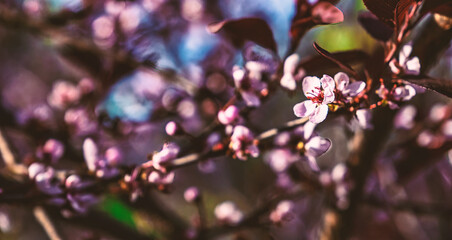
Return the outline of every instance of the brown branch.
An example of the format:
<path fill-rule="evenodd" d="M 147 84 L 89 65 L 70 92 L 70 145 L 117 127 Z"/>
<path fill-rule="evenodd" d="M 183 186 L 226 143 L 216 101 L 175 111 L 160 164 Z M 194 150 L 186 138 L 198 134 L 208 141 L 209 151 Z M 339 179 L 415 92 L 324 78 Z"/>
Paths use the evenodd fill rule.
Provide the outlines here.
<path fill-rule="evenodd" d="M 34 215 L 37 221 L 38 221 L 45 231 L 50 240 L 61 240 L 64 238 L 61 238 L 55 227 L 46 212 L 43 207 L 39 206 L 35 206 L 33 210 Z"/>

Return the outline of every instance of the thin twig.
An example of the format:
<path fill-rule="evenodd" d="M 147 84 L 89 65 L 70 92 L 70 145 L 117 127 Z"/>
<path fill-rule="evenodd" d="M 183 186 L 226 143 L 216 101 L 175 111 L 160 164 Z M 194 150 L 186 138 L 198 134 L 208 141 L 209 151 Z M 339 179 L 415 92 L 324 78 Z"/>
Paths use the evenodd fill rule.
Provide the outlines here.
<path fill-rule="evenodd" d="M 44 209 L 40 206 L 36 206 L 33 210 L 34 215 L 36 219 L 43 228 L 50 239 L 51 240 L 62 240 L 55 227 L 52 223 Z"/>
<path fill-rule="evenodd" d="M 7 141 L 4 132 L 4 130 L 0 128 L 0 152 L 3 159 L 7 168 L 14 174 L 21 175 L 27 174 L 27 169 L 24 165 L 20 164 L 17 164 L 15 158 Z"/>

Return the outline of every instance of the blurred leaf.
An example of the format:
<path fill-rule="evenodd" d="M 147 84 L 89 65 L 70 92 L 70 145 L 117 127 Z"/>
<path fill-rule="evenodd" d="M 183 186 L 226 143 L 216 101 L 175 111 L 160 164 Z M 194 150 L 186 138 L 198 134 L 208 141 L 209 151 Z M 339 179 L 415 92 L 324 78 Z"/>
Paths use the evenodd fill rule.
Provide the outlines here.
<path fill-rule="evenodd" d="M 452 98 L 452 82 L 451 80 L 439 79 L 435 79 L 428 76 L 407 75 L 399 77 L 409 82 L 426 88 L 437 92 L 445 95 L 451 98 Z"/>
<path fill-rule="evenodd" d="M 342 11 L 337 8 L 332 4 L 328 2 L 319 2 L 313 6 L 312 13 L 313 19 L 315 23 L 320 24 L 330 24 L 339 23 L 344 21 L 344 16 L 342 12 Z"/>
<path fill-rule="evenodd" d="M 321 70 L 330 68 L 337 67 L 337 64 L 326 58 L 323 56 L 317 55 L 300 62 L 297 68 L 302 68 L 309 72 L 313 72 Z M 365 62 L 369 57 L 365 52 L 358 50 L 351 50 L 347 51 L 331 53 L 331 56 L 339 61 L 344 62 L 350 64 L 361 62 Z"/>
<path fill-rule="evenodd" d="M 242 46 L 246 40 L 252 41 L 259 45 L 263 47 L 271 50 L 276 53 L 277 51 L 277 46 L 273 36 L 273 32 L 265 20 L 258 18 L 244 18 L 231 20 L 227 20 L 217 23 L 211 24 L 207 26 L 208 31 L 212 33 L 216 33 L 223 32 L 230 38 L 234 45 L 238 46 Z"/>
<path fill-rule="evenodd" d="M 101 209 L 106 212 L 114 218 L 123 223 L 131 227 L 135 227 L 135 223 L 133 218 L 133 214 L 132 210 L 127 207 L 127 206 L 117 199 L 112 197 L 107 197 L 103 202 L 102 206 L 101 204 Z"/>
<path fill-rule="evenodd" d="M 452 2 L 449 0 L 424 0 L 424 2 L 421 10 L 421 14 L 422 16 L 430 12 L 438 13 L 445 16 L 452 17 Z"/>
<path fill-rule="evenodd" d="M 363 12 L 358 15 L 358 20 L 362 27 L 374 38 L 378 40 L 386 42 L 390 39 L 393 33 L 393 29 L 380 20 L 373 14 L 370 12 Z"/>
<path fill-rule="evenodd" d="M 400 0 L 363 0 L 364 3 L 368 10 L 374 14 L 381 20 L 387 24 L 391 27 L 394 27 L 394 22 L 395 10 L 399 1 Z"/>
<path fill-rule="evenodd" d="M 333 5 L 339 1 L 320 1 L 313 5 L 304 0 L 298 0 L 296 6 L 297 10 L 292 22 L 290 30 L 291 42 L 291 46 L 288 52 L 293 52 L 297 47 L 301 39 L 308 30 L 317 25 L 329 24 L 342 22 L 344 18 L 343 12 Z"/>
<path fill-rule="evenodd" d="M 358 78 L 357 75 L 357 73 L 346 63 L 336 58 L 335 56 L 319 46 L 318 44 L 314 42 L 313 45 L 316 51 L 325 58 L 333 62 L 346 72 L 352 75 L 356 78 Z"/>
<path fill-rule="evenodd" d="M 406 17 L 408 12 L 413 5 L 416 4 L 416 0 L 400 0 L 397 4 L 395 11 L 395 20 L 397 31 L 398 33 L 398 29 L 400 29 L 405 20 Z"/>

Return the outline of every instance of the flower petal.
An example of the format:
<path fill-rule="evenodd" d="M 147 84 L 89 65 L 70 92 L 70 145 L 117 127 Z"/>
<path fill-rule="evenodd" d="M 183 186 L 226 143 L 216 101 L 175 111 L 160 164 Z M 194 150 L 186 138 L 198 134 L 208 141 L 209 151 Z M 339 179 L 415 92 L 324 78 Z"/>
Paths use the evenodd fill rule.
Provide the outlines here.
<path fill-rule="evenodd" d="M 250 91 L 241 91 L 241 95 L 247 106 L 256 107 L 260 106 L 260 102 L 261 103 L 259 98 L 254 92 Z"/>
<path fill-rule="evenodd" d="M 308 76 L 303 79 L 302 86 L 303 92 L 306 97 L 308 97 L 317 96 L 320 92 L 321 83 L 319 78 L 312 76 Z"/>
<path fill-rule="evenodd" d="M 304 101 L 295 105 L 293 109 L 294 113 L 297 117 L 305 117 L 309 116 L 314 113 L 314 112 L 316 109 L 316 104 L 309 100 L 305 100 L 307 101 Z"/>
<path fill-rule="evenodd" d="M 398 111 L 394 119 L 394 124 L 395 128 L 400 129 L 404 129 L 408 130 L 414 127 L 414 119 L 417 113 L 417 112 L 416 108 L 412 105 L 406 105 Z"/>
<path fill-rule="evenodd" d="M 307 155 L 309 156 L 306 156 L 307 161 L 312 170 L 318 172 L 320 171 L 320 169 L 318 165 L 315 157 L 311 156 Z"/>
<path fill-rule="evenodd" d="M 285 73 L 281 79 L 280 82 L 281 86 L 287 89 L 292 90 L 292 91 L 296 89 L 296 82 L 292 74 L 290 73 Z"/>
<path fill-rule="evenodd" d="M 322 87 L 324 90 L 325 91 L 329 91 L 333 92 L 335 88 L 335 82 L 333 78 L 327 75 L 323 75 L 322 79 L 320 80 L 321 82 Z"/>
<path fill-rule="evenodd" d="M 319 105 L 321 106 L 316 107 L 314 112 L 312 113 L 310 117 L 310 121 L 314 123 L 319 123 L 325 120 L 328 113 L 328 105 L 324 104 Z"/>
<path fill-rule="evenodd" d="M 334 79 L 336 83 L 336 88 L 340 91 L 342 92 L 348 85 L 349 83 L 349 79 L 348 75 L 342 72 L 338 72 L 334 77 Z"/>
<path fill-rule="evenodd" d="M 300 59 L 299 55 L 295 53 L 296 54 L 293 54 L 288 57 L 287 58 L 284 63 L 284 74 L 289 74 L 287 73 L 294 74 L 295 72 L 297 67 L 300 60 Z"/>
<path fill-rule="evenodd" d="M 308 141 L 305 146 L 306 151 L 306 155 L 314 157 L 317 157 L 323 154 L 330 149 L 331 145 L 331 141 L 329 139 L 318 136 L 315 136 Z"/>
<path fill-rule="evenodd" d="M 347 86 L 345 90 L 343 92 L 344 95 L 347 95 L 353 97 L 357 95 L 365 89 L 366 85 L 367 84 L 361 81 L 356 81 L 358 82 L 354 82 Z"/>
<path fill-rule="evenodd" d="M 418 57 L 414 57 L 412 58 L 406 62 L 406 74 L 419 75 L 420 73 L 420 69 L 421 67 L 420 62 Z"/>
<path fill-rule="evenodd" d="M 241 68 L 237 66 L 234 66 L 233 71 L 233 76 L 234 82 L 236 87 L 240 87 L 241 83 L 245 76 L 245 71 Z"/>
<path fill-rule="evenodd" d="M 333 78 L 327 75 L 324 75 L 321 80 L 322 87 L 324 91 L 324 93 L 323 91 L 324 96 L 322 104 L 327 104 L 333 102 L 335 98 L 334 89 L 335 91 L 335 82 Z"/>
<path fill-rule="evenodd" d="M 309 139 L 312 135 L 317 124 L 314 123 L 310 121 L 309 121 L 305 123 L 303 127 L 303 137 L 305 140 Z"/>
<path fill-rule="evenodd" d="M 96 167 L 96 162 L 98 158 L 98 150 L 97 146 L 93 140 L 89 138 L 87 138 L 83 143 L 83 153 L 85 161 L 87 166 L 90 171 L 94 171 Z"/>
<path fill-rule="evenodd" d="M 412 46 L 409 44 L 403 46 L 399 54 L 399 62 L 401 66 L 404 66 L 406 63 L 408 58 L 412 51 Z"/>
<path fill-rule="evenodd" d="M 358 109 L 356 112 L 356 117 L 360 126 L 364 129 L 372 129 L 373 127 L 372 123 L 371 122 L 371 113 L 369 109 Z"/>
<path fill-rule="evenodd" d="M 406 96 L 401 100 L 406 101 L 408 101 L 412 99 L 416 94 L 416 91 L 413 86 L 409 85 L 405 85 Z"/>

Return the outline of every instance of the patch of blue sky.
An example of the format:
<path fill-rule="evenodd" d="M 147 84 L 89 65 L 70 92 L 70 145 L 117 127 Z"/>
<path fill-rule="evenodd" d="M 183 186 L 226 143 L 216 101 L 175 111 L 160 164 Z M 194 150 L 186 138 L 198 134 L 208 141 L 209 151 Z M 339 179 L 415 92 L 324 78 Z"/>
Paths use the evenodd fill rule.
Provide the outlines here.
<path fill-rule="evenodd" d="M 55 12 L 61 11 L 63 9 L 68 9 L 75 12 L 81 10 L 83 6 L 83 0 L 48 0 L 46 1 L 49 7 L 50 11 Z"/>
<path fill-rule="evenodd" d="M 119 118 L 123 120 L 131 121 L 136 122 L 142 122 L 148 120 L 152 114 L 153 106 L 153 102 L 143 96 L 141 96 L 135 92 L 132 83 L 135 77 L 131 75 L 132 76 L 126 77 L 119 82 L 113 87 L 108 95 L 105 100 L 104 106 L 110 118 Z"/>
<path fill-rule="evenodd" d="M 198 63 L 204 59 L 213 48 L 217 46 L 218 41 L 218 37 L 214 35 L 207 32 L 205 25 L 200 24 L 198 25 L 191 25 L 187 33 L 182 39 L 178 47 L 178 56 L 182 64 L 185 66 L 189 64 L 194 64 Z"/>

